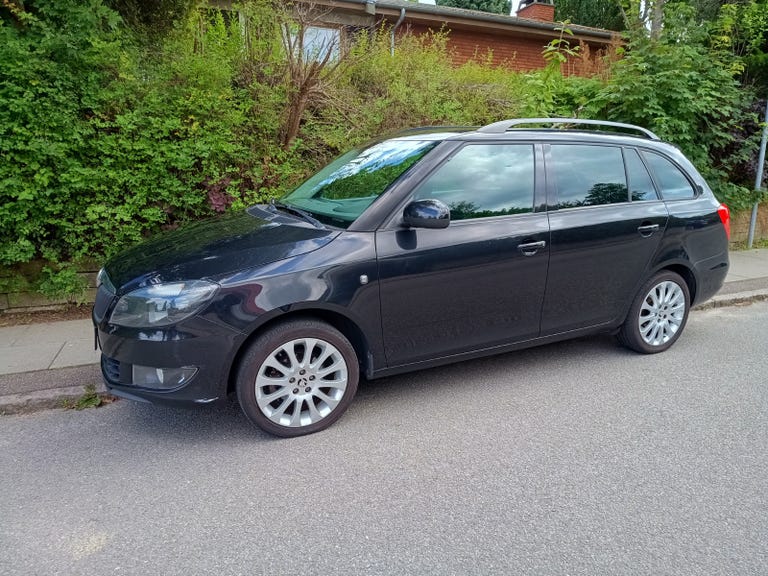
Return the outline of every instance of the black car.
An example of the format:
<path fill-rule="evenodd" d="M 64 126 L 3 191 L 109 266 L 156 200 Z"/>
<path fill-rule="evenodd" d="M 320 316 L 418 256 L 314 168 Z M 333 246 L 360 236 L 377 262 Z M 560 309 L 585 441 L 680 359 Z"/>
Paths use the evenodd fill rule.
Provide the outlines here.
<path fill-rule="evenodd" d="M 295 436 L 322 430 L 340 417 L 354 397 L 360 374 L 374 378 L 600 332 L 615 332 L 625 346 L 646 354 L 668 349 L 683 332 L 690 307 L 713 296 L 722 285 L 728 269 L 729 214 L 691 163 L 679 151 L 643 128 L 615 123 L 566 119 L 507 120 L 476 129 L 420 129 L 375 142 L 343 155 L 278 202 L 188 226 L 132 248 L 109 261 L 99 275 L 100 284 L 93 313 L 106 385 L 113 394 L 137 400 L 180 405 L 207 404 L 236 393 L 245 415 L 264 430 L 280 436 Z M 561 125 L 568 129 L 536 128 Z"/>

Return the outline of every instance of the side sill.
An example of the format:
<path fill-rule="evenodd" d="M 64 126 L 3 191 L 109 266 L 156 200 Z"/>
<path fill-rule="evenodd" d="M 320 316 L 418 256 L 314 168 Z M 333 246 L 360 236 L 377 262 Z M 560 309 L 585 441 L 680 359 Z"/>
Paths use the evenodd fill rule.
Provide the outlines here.
<path fill-rule="evenodd" d="M 373 379 L 390 376 L 439 366 L 521 350 L 547 344 L 593 335 L 616 332 L 617 327 L 616 323 L 607 323 L 543 337 L 466 352 L 448 356 L 401 365 L 371 370 L 371 375 L 366 369 L 366 378 Z M 372 369 L 372 364 L 367 367 Z"/>

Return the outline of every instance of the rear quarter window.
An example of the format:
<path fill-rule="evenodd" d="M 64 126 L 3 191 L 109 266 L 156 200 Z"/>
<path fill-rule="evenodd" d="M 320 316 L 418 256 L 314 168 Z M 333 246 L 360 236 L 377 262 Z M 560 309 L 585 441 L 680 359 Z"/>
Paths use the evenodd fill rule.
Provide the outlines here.
<path fill-rule="evenodd" d="M 666 158 L 658 154 L 648 151 L 643 151 L 642 154 L 653 174 L 658 185 L 663 199 L 666 200 L 689 199 L 695 197 L 695 189 L 688 179 L 676 165 Z"/>

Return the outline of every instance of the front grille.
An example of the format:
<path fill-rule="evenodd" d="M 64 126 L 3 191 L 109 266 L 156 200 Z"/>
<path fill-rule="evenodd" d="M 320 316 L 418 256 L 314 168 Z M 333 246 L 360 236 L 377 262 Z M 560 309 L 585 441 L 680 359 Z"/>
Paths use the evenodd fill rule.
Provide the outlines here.
<path fill-rule="evenodd" d="M 102 366 L 104 374 L 108 381 L 112 383 L 119 384 L 120 382 L 120 370 L 121 364 L 118 360 L 102 356 Z"/>

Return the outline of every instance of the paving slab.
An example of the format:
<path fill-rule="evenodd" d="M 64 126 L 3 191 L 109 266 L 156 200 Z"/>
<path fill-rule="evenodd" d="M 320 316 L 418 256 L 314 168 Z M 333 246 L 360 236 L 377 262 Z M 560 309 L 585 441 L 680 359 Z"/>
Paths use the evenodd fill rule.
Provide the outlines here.
<path fill-rule="evenodd" d="M 748 278 L 750 279 L 730 281 L 725 284 L 715 297 L 733 294 L 741 292 L 750 292 L 764 289 L 768 287 L 768 278 Z"/>
<path fill-rule="evenodd" d="M 94 349 L 94 338 L 89 338 L 74 340 L 67 340 L 49 367 L 51 369 L 97 363 L 100 361 L 100 351 Z"/>
<path fill-rule="evenodd" d="M 768 250 L 761 249 L 738 251 L 730 253 L 730 264 L 729 271 L 726 282 L 750 279 L 768 277 Z"/>
<path fill-rule="evenodd" d="M 64 345 L 61 341 L 56 343 L 38 344 L 22 346 L 13 346 L 0 348 L 0 375 L 9 374 L 39 370 L 43 370 L 49 368 Z"/>
<path fill-rule="evenodd" d="M 18 326 L 0 327 L 0 348 L 13 346 L 30 328 L 32 326 L 26 325 L 22 325 Z"/>
<path fill-rule="evenodd" d="M 26 326 L 27 330 L 18 336 L 13 346 L 22 346 L 34 344 L 58 343 L 60 344 L 72 339 L 83 339 L 90 338 L 93 344 L 93 326 L 91 320 L 87 319 L 73 320 L 40 324 L 34 324 Z"/>

